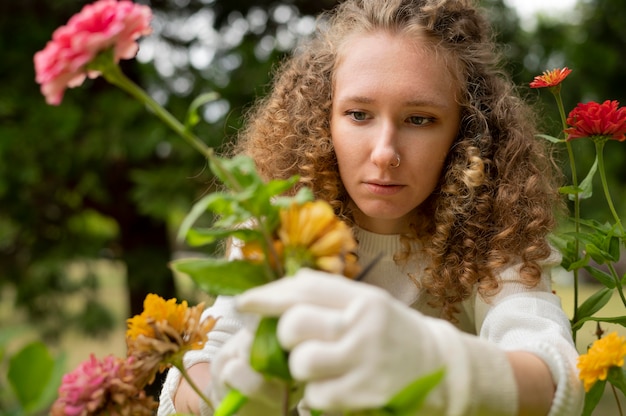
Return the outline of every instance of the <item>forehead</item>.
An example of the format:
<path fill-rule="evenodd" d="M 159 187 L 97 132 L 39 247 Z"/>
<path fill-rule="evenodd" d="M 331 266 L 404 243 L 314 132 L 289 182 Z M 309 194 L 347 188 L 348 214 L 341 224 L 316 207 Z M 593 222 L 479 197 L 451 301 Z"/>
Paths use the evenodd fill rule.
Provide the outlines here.
<path fill-rule="evenodd" d="M 450 57 L 423 35 L 394 34 L 381 31 L 351 36 L 340 48 L 335 68 L 333 84 L 334 94 L 342 94 L 346 89 L 390 93 L 411 96 L 429 96 L 434 99 L 439 96 L 456 101 L 460 85 L 449 64 Z"/>

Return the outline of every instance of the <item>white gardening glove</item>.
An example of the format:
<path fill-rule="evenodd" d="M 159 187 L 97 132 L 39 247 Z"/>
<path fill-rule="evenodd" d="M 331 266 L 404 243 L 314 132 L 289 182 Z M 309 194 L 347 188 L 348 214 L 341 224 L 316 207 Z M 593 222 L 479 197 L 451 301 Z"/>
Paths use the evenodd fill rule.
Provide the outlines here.
<path fill-rule="evenodd" d="M 229 339 L 221 348 L 211 363 L 211 380 L 208 391 L 209 398 L 216 407 L 233 388 L 247 396 L 247 400 L 245 404 L 237 414 L 239 416 L 282 415 L 282 405 L 285 395 L 285 385 L 274 380 L 266 378 L 251 368 L 250 363 L 250 349 L 254 335 L 245 326 Z M 202 415 L 213 414 L 202 405 Z"/>
<path fill-rule="evenodd" d="M 377 408 L 386 405 L 393 396 L 418 378 L 445 367 L 445 379 L 428 396 L 420 414 L 429 415 L 511 415 L 517 413 L 517 392 L 512 370 L 504 352 L 492 345 L 475 337 L 462 333 L 445 321 L 427 317 L 397 301 L 381 289 L 335 275 L 304 269 L 295 275 L 248 291 L 237 297 L 236 304 L 239 311 L 269 316 L 280 316 L 277 335 L 282 346 L 289 351 L 289 368 L 294 379 L 305 382 L 304 402 L 309 408 L 328 411 L 359 410 Z"/>

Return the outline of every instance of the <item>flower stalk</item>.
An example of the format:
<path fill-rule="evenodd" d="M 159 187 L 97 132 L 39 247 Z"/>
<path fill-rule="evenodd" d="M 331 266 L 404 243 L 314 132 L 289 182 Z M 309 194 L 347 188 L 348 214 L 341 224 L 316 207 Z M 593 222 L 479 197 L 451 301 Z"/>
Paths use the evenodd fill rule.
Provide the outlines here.
<path fill-rule="evenodd" d="M 563 131 L 567 130 L 567 120 L 562 99 L 560 92 L 561 88 L 561 83 L 549 88 L 556 102 L 560 117 Z M 578 189 L 578 182 L 576 162 L 574 153 L 571 142 L 566 139 L 565 143 L 569 159 L 571 174 L 572 185 L 574 189 Z M 574 288 L 573 311 L 572 322 L 578 322 L 579 298 L 579 268 L 573 269 L 574 281 Z M 577 192 L 573 197 L 574 213 L 574 225 L 576 234 L 580 233 L 580 196 Z M 574 241 L 574 250 L 576 254 L 576 259 L 580 258 L 580 243 L 577 237 Z M 573 341 L 576 342 L 576 337 L 577 331 L 572 331 Z"/>
<path fill-rule="evenodd" d="M 156 116 L 188 143 L 193 148 L 209 160 L 213 160 L 214 156 L 214 151 L 187 129 L 185 128 L 183 124 L 157 102 L 141 88 L 127 77 L 121 70 L 119 66 L 109 59 L 95 60 L 94 64 L 98 61 L 105 61 L 106 63 L 100 67 L 103 77 L 110 83 L 120 88 L 128 93 L 140 102 L 145 104 Z M 106 52 L 101 55 L 106 57 Z"/>
<path fill-rule="evenodd" d="M 212 409 L 216 408 L 215 407 L 209 398 L 202 392 L 194 381 L 189 375 L 182 361 L 182 357 L 176 357 L 178 358 L 171 363 L 174 367 L 178 369 L 184 379 L 192 389 L 199 397 L 204 402 Z"/>
<path fill-rule="evenodd" d="M 621 222 L 620 218 L 615 209 L 610 193 L 608 186 L 608 182 L 606 176 L 604 159 L 603 154 L 604 150 L 604 146 L 608 139 L 609 138 L 603 137 L 594 137 L 593 140 L 595 144 L 596 151 L 598 163 L 598 167 L 600 175 L 602 185 L 606 200 L 610 210 L 613 216 L 614 220 L 620 231 L 622 236 L 624 235 L 624 229 Z"/>

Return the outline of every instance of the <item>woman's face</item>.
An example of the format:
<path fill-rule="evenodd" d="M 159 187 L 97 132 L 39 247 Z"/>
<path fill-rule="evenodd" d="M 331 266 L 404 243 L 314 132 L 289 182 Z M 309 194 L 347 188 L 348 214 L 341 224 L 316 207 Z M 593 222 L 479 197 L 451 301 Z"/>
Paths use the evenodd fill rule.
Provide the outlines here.
<path fill-rule="evenodd" d="M 331 133 L 342 181 L 355 206 L 354 217 L 357 224 L 363 228 L 376 233 L 389 234 L 407 232 L 414 211 L 433 191 L 437 184 L 448 152 L 458 132 L 461 109 L 456 100 L 456 84 L 442 60 L 437 58 L 434 52 L 419 46 L 422 41 L 381 32 L 353 38 L 345 45 L 335 75 L 331 119 Z"/>

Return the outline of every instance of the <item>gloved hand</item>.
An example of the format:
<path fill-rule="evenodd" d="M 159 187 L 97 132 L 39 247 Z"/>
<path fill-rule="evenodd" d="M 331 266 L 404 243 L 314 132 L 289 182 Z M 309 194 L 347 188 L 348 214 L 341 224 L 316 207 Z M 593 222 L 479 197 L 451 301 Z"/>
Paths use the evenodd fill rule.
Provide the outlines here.
<path fill-rule="evenodd" d="M 428 395 L 421 414 L 466 415 L 470 414 L 493 415 L 517 414 L 516 384 L 505 353 L 498 348 L 475 337 L 462 333 L 445 321 L 427 317 L 397 301 L 381 289 L 335 275 L 304 269 L 294 275 L 248 291 L 237 297 L 236 304 L 239 311 L 269 316 L 280 316 L 277 335 L 282 346 L 290 351 L 289 362 L 290 371 L 295 379 L 305 382 L 304 401 L 309 408 L 327 411 L 358 410 L 382 407 L 397 393 L 418 378 L 444 367 L 446 374 L 443 382 Z"/>
<path fill-rule="evenodd" d="M 223 345 L 211 364 L 211 380 L 208 391 L 208 397 L 214 405 L 218 406 L 231 389 L 236 389 L 248 397 L 247 402 L 237 414 L 238 416 L 282 415 L 281 411 L 285 395 L 285 384 L 272 379 L 268 379 L 255 371 L 250 366 L 250 349 L 254 335 L 245 326 L 235 334 Z M 203 408 L 201 414 L 213 414 Z"/>

